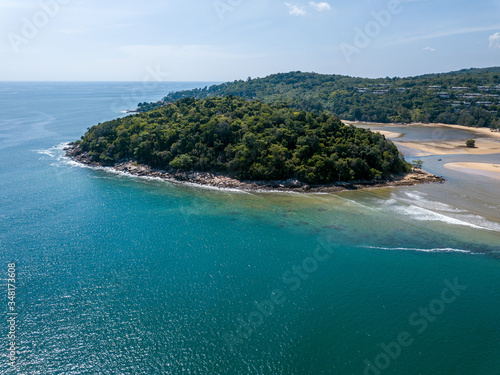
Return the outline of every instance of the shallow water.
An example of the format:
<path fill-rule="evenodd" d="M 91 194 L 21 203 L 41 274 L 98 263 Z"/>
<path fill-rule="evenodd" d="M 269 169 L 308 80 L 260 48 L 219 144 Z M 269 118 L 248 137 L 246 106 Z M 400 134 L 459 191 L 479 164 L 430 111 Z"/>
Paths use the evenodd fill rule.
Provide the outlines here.
<path fill-rule="evenodd" d="M 393 140 L 400 141 L 450 141 L 465 140 L 471 138 L 482 137 L 475 132 L 462 129 L 455 129 L 443 126 L 438 126 L 430 128 L 428 126 L 420 125 L 413 125 L 409 126 L 392 124 L 361 124 L 355 126 L 362 128 L 374 130 L 385 130 L 402 134 Z"/>
<path fill-rule="evenodd" d="M 4 283 L 8 262 L 16 261 L 18 272 L 18 373 L 69 374 L 364 374 L 368 362 L 380 364 L 379 371 L 385 374 L 496 374 L 500 365 L 500 328 L 498 324 L 500 268 L 500 194 L 497 181 L 483 177 L 473 178 L 441 167 L 446 162 L 487 160 L 490 156 L 423 158 L 427 170 L 446 176 L 447 183 L 312 195 L 222 191 L 125 176 L 107 171 L 79 167 L 63 158 L 62 143 L 77 139 L 92 125 L 115 117 L 131 105 L 121 96 L 142 88 L 142 83 L 34 84 L 1 83 L 0 154 L 1 161 L 0 263 Z M 170 90 L 205 84 L 169 83 L 146 90 L 140 101 L 159 99 Z M 406 331 L 412 342 L 386 363 L 383 349 Z M 442 302 L 443 291 L 455 282 L 464 286 L 453 301 Z M 2 347 L 7 348 L 6 305 L 2 310 Z M 0 373 L 11 373 L 6 361 L 1 360 Z M 430 309 L 429 318 L 422 318 L 420 308 Z"/>

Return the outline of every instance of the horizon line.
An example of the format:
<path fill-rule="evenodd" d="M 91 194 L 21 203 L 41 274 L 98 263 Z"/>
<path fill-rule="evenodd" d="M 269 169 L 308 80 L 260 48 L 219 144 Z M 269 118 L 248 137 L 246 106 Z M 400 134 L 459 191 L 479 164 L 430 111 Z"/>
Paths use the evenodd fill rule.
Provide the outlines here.
<path fill-rule="evenodd" d="M 195 83 L 221 83 L 239 81 L 245 81 L 246 79 L 239 78 L 241 79 L 225 80 L 170 80 L 154 81 L 132 80 L 0 80 L 0 83 L 158 83 L 192 82 Z M 330 75 L 336 75 L 354 78 L 371 79 L 384 79 L 388 78 L 393 79 L 398 79 L 418 77 L 435 74 L 445 74 L 459 72 L 465 70 L 472 70 L 476 69 L 480 70 L 495 69 L 500 69 L 500 66 L 489 66 L 485 67 L 475 67 L 463 68 L 455 70 L 440 72 L 432 72 L 415 75 L 401 76 L 370 77 L 333 73 L 319 73 L 312 71 L 293 70 L 286 72 L 271 73 L 262 77 L 253 77 L 252 79 L 259 79 L 278 74 L 298 73 L 297 72 L 309 74 Z"/>

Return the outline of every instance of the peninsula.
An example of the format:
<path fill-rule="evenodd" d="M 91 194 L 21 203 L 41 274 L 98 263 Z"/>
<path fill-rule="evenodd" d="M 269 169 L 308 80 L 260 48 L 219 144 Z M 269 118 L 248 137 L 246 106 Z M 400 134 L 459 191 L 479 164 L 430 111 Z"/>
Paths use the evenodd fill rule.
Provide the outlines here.
<path fill-rule="evenodd" d="M 67 151 L 68 156 L 82 163 L 95 166 L 108 166 L 128 173 L 220 187 L 256 190 L 335 191 L 370 186 L 407 185 L 443 180 L 420 170 L 412 171 L 412 166 L 406 162 L 396 146 L 383 135 L 343 124 L 337 117 L 326 114 L 319 114 L 293 109 L 284 104 L 268 104 L 257 101 L 250 101 L 230 95 L 226 97 L 201 99 L 185 98 L 144 113 L 117 119 L 94 126 L 78 141 L 72 144 Z"/>

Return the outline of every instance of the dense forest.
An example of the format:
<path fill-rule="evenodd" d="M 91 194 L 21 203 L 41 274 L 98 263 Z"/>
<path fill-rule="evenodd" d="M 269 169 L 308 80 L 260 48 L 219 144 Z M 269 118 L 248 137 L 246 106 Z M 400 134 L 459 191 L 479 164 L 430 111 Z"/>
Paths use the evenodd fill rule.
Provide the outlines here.
<path fill-rule="evenodd" d="M 427 75 L 405 78 L 385 78 L 375 79 L 359 78 L 337 75 L 295 72 L 275 74 L 264 78 L 242 80 L 198 89 L 171 93 L 158 103 L 139 103 L 139 110 L 144 111 L 187 97 L 202 98 L 232 95 L 252 100 L 256 99 L 268 103 L 285 103 L 292 108 L 320 113 L 325 111 L 338 116 L 342 119 L 385 123 L 390 122 L 406 123 L 415 122 L 447 123 L 478 127 L 500 128 L 500 68 L 471 69 L 448 73 Z"/>
<path fill-rule="evenodd" d="M 289 108 L 286 104 L 273 105 L 257 101 L 250 101 L 229 95 L 223 98 L 194 99 L 185 98 L 145 113 L 129 116 L 93 126 L 76 144 L 94 161 L 108 166 L 123 160 L 132 160 L 158 168 L 168 170 L 221 172 L 241 180 L 278 180 L 296 178 L 303 182 L 318 184 L 342 181 L 365 180 L 410 170 L 410 165 L 406 163 L 395 145 L 379 134 L 366 130 L 344 125 L 337 117 Z"/>

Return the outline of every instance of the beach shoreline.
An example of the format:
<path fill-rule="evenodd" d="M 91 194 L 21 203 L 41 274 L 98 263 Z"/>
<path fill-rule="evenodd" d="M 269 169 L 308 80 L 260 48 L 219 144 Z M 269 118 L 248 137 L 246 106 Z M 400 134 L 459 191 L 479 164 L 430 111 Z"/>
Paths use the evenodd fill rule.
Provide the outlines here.
<path fill-rule="evenodd" d="M 392 127 L 403 127 L 422 126 L 430 128 L 438 128 L 443 127 L 471 132 L 471 136 L 466 139 L 475 139 L 476 146 L 472 148 L 465 145 L 465 138 L 462 140 L 442 140 L 420 141 L 410 141 L 398 140 L 402 135 L 402 133 L 397 133 L 390 130 L 371 130 L 380 133 L 399 147 L 404 147 L 415 151 L 414 156 L 449 155 L 488 155 L 500 153 L 500 132 L 492 131 L 488 128 L 477 128 L 458 125 L 435 123 L 415 123 L 407 124 L 355 122 L 343 121 L 345 124 L 374 126 L 391 128 Z"/>
<path fill-rule="evenodd" d="M 470 131 L 470 132 L 489 137 L 496 138 L 500 139 L 500 131 L 492 131 L 491 128 L 479 127 L 470 127 L 462 125 L 453 124 L 435 123 L 424 123 L 418 122 L 405 124 L 397 123 L 385 123 L 371 122 L 353 121 L 341 120 L 344 124 L 349 125 L 356 125 L 379 126 L 399 126 L 397 127 L 406 126 L 422 126 L 431 128 L 444 127 L 460 130 Z"/>
<path fill-rule="evenodd" d="M 344 191 L 387 187 L 410 186 L 426 183 L 444 182 L 443 178 L 418 169 L 411 172 L 389 177 L 384 179 L 365 181 L 339 182 L 330 184 L 314 185 L 303 183 L 295 179 L 272 181 L 243 181 L 218 173 L 191 171 L 193 172 L 185 172 L 172 170 L 168 171 L 153 168 L 147 165 L 139 164 L 132 160 L 126 161 L 112 165 L 104 165 L 91 161 L 87 154 L 80 149 L 77 145 L 70 143 L 64 148 L 66 157 L 80 164 L 90 167 L 100 168 L 107 167 L 113 170 L 133 176 L 157 178 L 165 181 L 184 184 L 192 184 L 203 187 L 208 187 L 229 190 L 264 192 L 326 193 L 334 193 Z"/>
<path fill-rule="evenodd" d="M 415 156 L 446 155 L 490 155 L 500 153 L 500 141 L 482 138 L 475 139 L 475 147 L 471 148 L 466 146 L 464 141 L 403 141 L 391 140 L 398 146 L 409 148 L 416 151 Z"/>
<path fill-rule="evenodd" d="M 445 168 L 465 173 L 479 175 L 493 178 L 500 179 L 500 164 L 485 163 L 463 162 L 456 162 L 454 163 L 448 163 L 444 164 Z"/>

